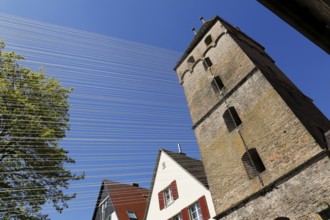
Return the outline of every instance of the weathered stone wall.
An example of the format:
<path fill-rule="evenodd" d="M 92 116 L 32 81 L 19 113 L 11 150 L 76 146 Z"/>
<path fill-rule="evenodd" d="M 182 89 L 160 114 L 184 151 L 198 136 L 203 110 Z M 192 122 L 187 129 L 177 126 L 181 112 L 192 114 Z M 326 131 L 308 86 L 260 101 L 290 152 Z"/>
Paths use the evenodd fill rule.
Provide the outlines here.
<path fill-rule="evenodd" d="M 314 220 L 321 219 L 318 214 L 322 202 L 330 203 L 330 189 L 329 185 L 330 181 L 330 160 L 327 156 L 322 159 L 307 167 L 300 172 L 287 179 L 276 187 L 271 191 L 252 200 L 236 210 L 221 219 L 225 220 L 229 219 L 244 220 L 271 220 L 280 217 L 286 217 L 297 220 Z"/>
<path fill-rule="evenodd" d="M 206 46 L 203 39 L 195 48 L 187 58 L 193 55 L 196 61 L 193 65 L 189 65 L 186 59 L 177 69 L 179 79 L 183 86 L 190 110 L 195 132 L 216 210 L 218 214 L 238 205 L 246 199 L 268 188 L 277 181 L 284 178 L 287 174 L 306 164 L 310 159 L 321 153 L 324 149 L 325 138 L 323 134 L 329 129 L 329 121 L 317 109 L 310 100 L 302 94 L 293 84 L 274 64 L 271 58 L 264 52 L 262 47 L 235 28 L 217 22 L 205 36 L 211 35 L 213 40 L 212 45 Z M 247 150 L 255 147 L 267 169 L 258 176 L 252 179 L 248 178 L 241 158 Z M 234 106 L 242 122 L 238 130 L 229 132 L 224 122 L 223 115 L 228 106 Z M 212 79 L 212 74 L 220 76 L 225 87 L 223 96 L 214 92 L 211 85 Z M 202 57 L 209 57 L 213 64 L 210 70 L 203 68 Z M 246 219 L 259 219 L 243 213 Z M 321 196 L 328 195 L 321 192 L 313 190 Z M 249 213 L 249 208 L 243 207 L 244 212 Z M 307 205 L 304 199 L 302 205 Z M 295 203 L 292 207 L 300 205 Z M 232 220 L 238 216 L 232 216 Z M 294 93 L 289 92 L 293 89 Z M 286 199 L 285 195 L 282 199 Z"/>
<path fill-rule="evenodd" d="M 267 170 L 260 174 L 260 176 L 265 186 L 272 183 L 275 180 L 306 161 L 317 154 L 322 150 L 305 128 L 278 94 L 258 70 L 249 79 L 227 98 L 227 102 L 230 106 L 234 106 L 242 121 L 240 128 L 240 134 L 235 130 L 229 133 L 225 124 L 222 116 L 226 109 L 224 102 L 198 126 L 196 127 L 195 132 L 198 142 L 217 213 L 221 212 L 261 189 L 263 188 L 258 178 L 249 180 L 245 170 L 241 159 L 247 148 L 256 148 Z"/>

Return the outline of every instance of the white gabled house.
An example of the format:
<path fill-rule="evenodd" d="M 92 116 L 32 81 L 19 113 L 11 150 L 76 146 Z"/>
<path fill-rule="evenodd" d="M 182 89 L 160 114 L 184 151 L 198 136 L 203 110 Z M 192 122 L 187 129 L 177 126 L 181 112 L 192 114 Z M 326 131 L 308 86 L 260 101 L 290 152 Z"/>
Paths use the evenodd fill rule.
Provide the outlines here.
<path fill-rule="evenodd" d="M 199 160 L 191 158 L 182 153 L 175 153 L 164 149 L 160 149 L 158 154 L 151 184 L 150 194 L 145 216 L 144 220 L 153 220 L 157 219 L 164 220 L 206 220 L 211 219 L 215 214 L 214 206 L 212 200 L 202 162 Z"/>

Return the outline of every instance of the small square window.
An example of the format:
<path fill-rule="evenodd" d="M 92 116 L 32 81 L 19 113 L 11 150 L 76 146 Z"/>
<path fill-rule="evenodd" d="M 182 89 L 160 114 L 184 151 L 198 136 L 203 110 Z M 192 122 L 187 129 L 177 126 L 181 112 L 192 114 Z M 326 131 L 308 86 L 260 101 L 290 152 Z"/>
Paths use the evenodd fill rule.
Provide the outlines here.
<path fill-rule="evenodd" d="M 137 218 L 136 214 L 132 211 L 127 211 L 128 216 L 130 220 L 137 220 Z"/>
<path fill-rule="evenodd" d="M 173 193 L 171 187 L 166 188 L 163 192 L 164 198 L 165 207 L 166 206 L 167 206 L 174 202 L 173 195 Z"/>

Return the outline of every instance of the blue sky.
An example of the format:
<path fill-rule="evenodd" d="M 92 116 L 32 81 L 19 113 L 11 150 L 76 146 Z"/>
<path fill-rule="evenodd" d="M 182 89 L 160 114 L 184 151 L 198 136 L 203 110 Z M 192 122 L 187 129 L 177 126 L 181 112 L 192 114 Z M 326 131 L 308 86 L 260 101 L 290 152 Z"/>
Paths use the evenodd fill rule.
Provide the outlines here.
<path fill-rule="evenodd" d="M 63 144 L 70 148 L 70 156 L 77 158 L 76 170 L 88 169 L 86 180 L 72 190 L 84 195 L 91 194 L 90 201 L 83 209 L 69 209 L 60 215 L 53 212 L 49 213 L 52 219 L 91 219 L 93 208 L 91 204 L 95 204 L 100 183 L 103 178 L 119 181 L 136 181 L 148 188 L 158 148 L 163 147 L 175 151 L 177 140 L 182 140 L 183 149 L 190 155 L 198 157 L 197 145 L 191 127 L 191 123 L 183 92 L 172 69 L 179 57 L 193 38 L 192 26 L 198 29 L 201 25 L 200 15 L 207 19 L 218 15 L 239 28 L 266 48 L 266 52 L 271 56 L 286 75 L 308 96 L 313 99 L 316 105 L 329 117 L 330 113 L 330 67 L 329 56 L 322 50 L 254 0 L 220 0 L 216 1 L 174 0 L 161 1 L 143 0 L 136 1 L 130 0 L 101 0 L 97 1 L 87 0 L 28 0 L 0 0 L 0 12 L 38 21 L 126 40 L 168 50 L 157 49 L 158 54 L 169 56 L 165 61 L 159 57 L 146 57 L 154 63 L 142 77 L 150 76 L 158 63 L 162 70 L 158 72 L 157 80 L 122 81 L 111 78 L 111 82 L 99 79 L 94 75 L 89 75 L 87 86 L 92 86 L 94 82 L 100 87 L 112 86 L 111 97 L 101 95 L 99 99 L 108 98 L 117 105 L 97 102 L 98 89 L 89 92 L 93 95 L 89 100 L 82 82 L 78 84 L 71 84 L 76 88 L 73 94 L 72 131 L 68 137 L 80 139 L 86 136 L 84 132 L 90 131 L 90 138 L 98 140 L 94 143 L 85 140 L 79 141 L 65 140 Z M 100 113 L 93 118 L 81 109 L 86 108 L 90 111 L 93 101 L 98 103 L 94 105 Z M 97 161 L 88 162 L 80 160 L 81 155 L 97 153 Z M 105 141 L 109 137 L 121 140 L 125 137 L 126 141 L 119 143 Z M 127 154 L 125 159 L 119 159 L 125 156 L 122 149 L 126 149 L 135 156 L 134 160 Z M 123 170 L 101 170 L 102 166 L 118 167 Z M 119 92 L 126 87 L 134 87 L 134 93 Z M 122 101 L 137 95 L 137 103 Z M 78 197 L 73 203 L 87 204 L 85 199 Z M 65 85 L 71 86 L 68 75 L 62 78 Z M 139 164 L 139 170 L 125 169 L 133 164 Z M 75 125 L 82 122 L 88 119 L 95 119 L 87 125 Z M 96 147 L 90 151 L 80 151 L 84 147 L 92 147 Z M 101 160 L 100 154 L 109 157 L 108 161 Z M 132 176 L 133 172 L 146 174 Z M 64 44 L 58 44 L 58 48 L 65 48 Z M 106 133 L 101 136 L 100 127 Z M 125 72 L 137 70 L 132 67 Z M 105 146 L 111 147 L 111 151 L 103 148 Z M 123 135 L 123 126 L 128 134 Z M 94 59 L 102 59 L 101 54 Z M 96 178 L 87 178 L 90 176 L 100 176 Z M 92 55 L 94 51 L 86 51 Z M 132 58 L 139 56 L 137 52 Z M 121 102 L 115 100 L 121 98 Z M 129 128 L 124 126 L 130 124 Z"/>

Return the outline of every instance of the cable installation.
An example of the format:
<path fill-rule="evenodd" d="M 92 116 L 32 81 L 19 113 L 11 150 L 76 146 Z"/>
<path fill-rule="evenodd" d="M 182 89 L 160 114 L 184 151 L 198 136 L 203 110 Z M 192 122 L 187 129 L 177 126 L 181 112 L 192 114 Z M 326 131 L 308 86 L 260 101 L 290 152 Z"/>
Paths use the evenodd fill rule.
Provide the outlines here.
<path fill-rule="evenodd" d="M 70 130 L 66 131 L 66 136 L 58 145 L 68 151 L 69 155 L 77 163 L 64 165 L 71 171 L 78 174 L 85 171 L 85 180 L 72 183 L 66 191 L 70 194 L 77 193 L 77 198 L 68 202 L 69 206 L 64 212 L 75 209 L 76 204 L 85 204 L 87 208 L 94 209 L 102 179 L 108 179 L 125 183 L 138 182 L 148 189 L 151 180 L 157 154 L 159 148 L 165 148 L 176 151 L 177 142 L 183 144 L 186 153 L 199 159 L 199 153 L 193 132 L 185 98 L 176 76 L 172 69 L 181 54 L 177 52 L 157 47 L 87 32 L 44 23 L 0 13 L 0 23 L 1 33 L 0 37 L 7 45 L 5 51 L 12 51 L 23 56 L 27 60 L 20 60 L 19 64 L 38 72 L 40 68 L 49 77 L 53 77 L 61 83 L 65 88 L 74 88 L 69 97 Z M 13 118 L 24 130 L 28 121 L 25 114 L 37 115 L 37 111 L 48 110 L 37 106 L 31 110 L 26 110 L 23 115 L 19 113 L 0 113 L 0 126 L 9 126 Z M 52 141 L 52 138 L 32 137 L 25 137 L 23 132 L 19 130 L 13 132 L 11 138 L 18 147 L 27 148 L 32 147 L 36 150 L 45 150 L 49 146 L 35 144 L 35 140 L 43 140 Z M 1 163 L 15 164 L 24 161 L 30 162 L 35 159 L 21 156 L 12 151 L 10 159 L 4 159 Z M 43 95 L 43 91 L 33 91 L 30 86 L 18 88 L 17 92 L 27 92 L 33 96 Z M 7 99 L 7 109 L 25 108 L 11 99 Z M 52 170 L 46 162 L 38 165 L 35 172 L 46 172 L 42 169 Z M 57 126 L 50 118 L 44 117 L 34 121 Z M 48 161 L 61 161 L 61 158 L 52 158 L 46 152 L 43 156 L 48 158 Z M 29 135 L 37 135 L 39 131 L 31 127 Z M 58 106 L 59 111 L 66 111 L 66 106 Z M 1 145 L 0 149 L 8 147 L 15 149 L 15 146 Z M 130 201 L 123 197 L 123 202 L 135 202 L 133 197 Z M 17 192 L 21 190 L 29 190 L 29 188 L 16 188 Z M 48 206 L 46 212 L 52 212 L 52 208 Z M 10 171 L 0 171 L 0 176 Z M 38 190 L 38 186 L 34 186 L 32 190 Z M 14 166 L 11 173 L 16 172 Z M 20 199 L 34 199 L 30 197 Z M 15 212 L 14 208 L 8 211 Z"/>

